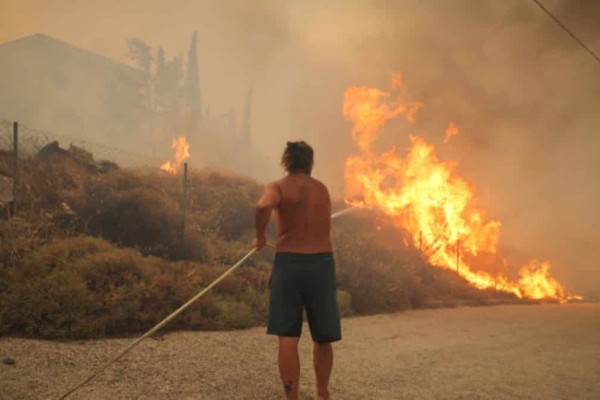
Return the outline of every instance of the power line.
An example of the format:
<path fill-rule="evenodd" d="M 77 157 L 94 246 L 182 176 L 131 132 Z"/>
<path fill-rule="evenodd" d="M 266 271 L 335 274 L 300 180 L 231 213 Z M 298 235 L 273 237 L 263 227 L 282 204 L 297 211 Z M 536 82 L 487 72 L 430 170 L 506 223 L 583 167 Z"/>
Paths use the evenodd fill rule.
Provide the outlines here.
<path fill-rule="evenodd" d="M 531 0 L 535 3 L 549 16 L 566 32 L 585 50 L 600 64 L 600 57 L 597 55 L 584 43 L 573 33 L 554 15 L 546 8 L 541 3 L 539 0 Z"/>

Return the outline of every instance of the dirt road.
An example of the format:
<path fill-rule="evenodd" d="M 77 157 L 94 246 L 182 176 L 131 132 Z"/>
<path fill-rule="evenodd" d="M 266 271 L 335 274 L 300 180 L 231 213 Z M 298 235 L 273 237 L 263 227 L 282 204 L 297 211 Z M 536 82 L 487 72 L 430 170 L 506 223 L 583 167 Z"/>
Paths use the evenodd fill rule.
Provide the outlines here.
<path fill-rule="evenodd" d="M 573 304 L 569 305 L 507 306 L 412 311 L 394 315 L 352 318 L 343 320 L 344 340 L 336 345 L 336 363 L 332 384 L 333 400 L 360 399 L 569 399 L 600 399 L 600 304 Z M 263 328 L 232 332 L 179 332 L 148 340 L 73 397 L 79 399 L 279 399 L 282 391 L 277 378 L 275 358 L 275 338 L 265 336 Z M 0 399 L 50 399 L 103 363 L 115 352 L 128 343 L 127 339 L 61 343 L 44 341 L 0 338 L 0 360 L 11 356 L 17 365 L 0 364 Z M 306 335 L 301 343 L 302 373 L 302 391 L 306 400 L 312 398 L 313 384 L 310 357 L 310 342 Z"/>

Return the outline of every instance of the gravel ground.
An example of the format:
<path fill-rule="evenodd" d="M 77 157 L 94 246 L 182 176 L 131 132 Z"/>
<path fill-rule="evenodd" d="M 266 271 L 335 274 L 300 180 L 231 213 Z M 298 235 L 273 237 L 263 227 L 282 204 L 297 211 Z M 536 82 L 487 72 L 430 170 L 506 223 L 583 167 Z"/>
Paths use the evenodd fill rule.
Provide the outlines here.
<path fill-rule="evenodd" d="M 335 346 L 336 360 L 331 387 L 334 399 L 579 399 L 600 399 L 600 304 L 573 304 L 569 305 L 505 306 L 412 311 L 399 314 L 352 318 L 343 320 L 344 340 Z M 122 360 L 74 395 L 72 399 L 280 399 L 282 391 L 277 376 L 275 339 L 265 335 L 263 327 L 244 331 L 226 332 L 178 332 L 145 341 Z M 64 343 L 3 337 L 0 342 L 0 399 L 51 399 L 101 365 L 131 339 L 114 339 Z M 303 398 L 311 400 L 314 384 L 310 363 L 311 346 L 306 335 L 301 344 Z M 7 358 L 12 358 L 16 365 L 7 365 Z"/>

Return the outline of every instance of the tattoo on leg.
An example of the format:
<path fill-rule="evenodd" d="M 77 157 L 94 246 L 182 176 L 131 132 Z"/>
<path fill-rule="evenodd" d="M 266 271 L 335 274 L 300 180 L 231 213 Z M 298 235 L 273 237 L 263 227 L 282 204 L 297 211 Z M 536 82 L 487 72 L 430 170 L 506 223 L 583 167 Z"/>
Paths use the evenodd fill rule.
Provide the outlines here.
<path fill-rule="evenodd" d="M 285 392 L 288 394 L 292 391 L 293 387 L 293 381 L 291 380 L 287 381 L 289 382 L 283 384 Z"/>

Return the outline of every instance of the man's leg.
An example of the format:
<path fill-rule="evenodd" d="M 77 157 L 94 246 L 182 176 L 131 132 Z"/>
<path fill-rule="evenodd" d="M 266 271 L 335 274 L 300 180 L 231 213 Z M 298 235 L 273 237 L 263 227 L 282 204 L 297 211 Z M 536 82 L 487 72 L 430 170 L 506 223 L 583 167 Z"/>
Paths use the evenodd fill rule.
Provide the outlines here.
<path fill-rule="evenodd" d="M 278 356 L 280 377 L 285 391 L 287 400 L 298 400 L 300 369 L 300 364 L 298 350 L 299 338 L 293 337 L 285 337 L 279 336 L 279 352 Z"/>
<path fill-rule="evenodd" d="M 329 394 L 328 387 L 333 365 L 333 351 L 331 343 L 322 343 L 314 342 L 313 355 L 313 363 L 315 372 L 317 387 L 317 395 L 324 399 L 328 399 Z"/>

